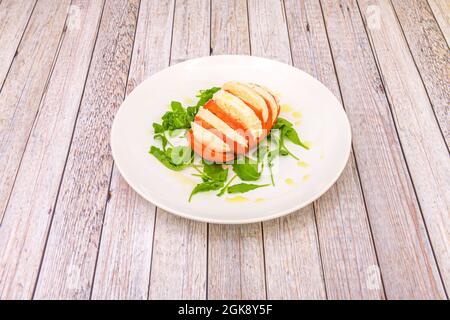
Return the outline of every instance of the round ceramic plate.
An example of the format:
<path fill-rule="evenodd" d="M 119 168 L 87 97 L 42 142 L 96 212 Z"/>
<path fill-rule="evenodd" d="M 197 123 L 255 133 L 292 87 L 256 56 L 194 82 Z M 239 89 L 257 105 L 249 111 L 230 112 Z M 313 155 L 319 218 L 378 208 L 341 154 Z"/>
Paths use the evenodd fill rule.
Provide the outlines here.
<path fill-rule="evenodd" d="M 112 154 L 119 170 L 129 185 L 143 197 L 168 212 L 199 221 L 230 224 L 255 222 L 276 218 L 293 212 L 307 205 L 319 197 L 329 189 L 337 179 L 345 167 L 351 148 L 351 133 L 349 123 L 341 104 L 325 86 L 308 74 L 289 65 L 266 59 L 247 56 L 214 56 L 190 60 L 165 69 L 146 80 L 130 93 L 120 108 L 113 123 L 111 137 Z M 185 106 L 197 104 L 196 94 L 199 90 L 221 85 L 230 80 L 258 83 L 268 87 L 279 96 L 282 107 L 280 115 L 293 123 L 302 140 L 309 144 L 311 149 L 307 150 L 295 145 L 288 145 L 290 150 L 301 160 L 296 160 L 291 157 L 280 157 L 273 169 L 275 180 L 275 187 L 265 187 L 240 195 L 225 195 L 221 197 L 216 196 L 216 192 L 197 194 L 188 202 L 189 195 L 195 184 L 199 182 L 190 169 L 179 172 L 170 171 L 148 152 L 151 145 L 159 145 L 159 141 L 154 141 L 152 123 L 161 121 L 161 116 L 167 111 L 170 101 L 175 100 L 182 102 Z M 258 183 L 270 182 L 270 177 L 266 172 Z"/>

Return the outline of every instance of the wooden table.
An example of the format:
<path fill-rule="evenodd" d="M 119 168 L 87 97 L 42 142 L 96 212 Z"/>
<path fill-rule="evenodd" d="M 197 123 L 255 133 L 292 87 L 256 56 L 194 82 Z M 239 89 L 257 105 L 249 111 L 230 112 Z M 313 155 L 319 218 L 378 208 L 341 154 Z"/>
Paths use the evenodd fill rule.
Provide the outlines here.
<path fill-rule="evenodd" d="M 71 0 L 0 0 L 0 299 L 171 299 L 447 299 L 450 288 L 450 53 L 450 0 L 211 0 Z M 190 221 L 171 215 L 140 198 L 123 180 L 110 154 L 109 137 L 112 120 L 124 97 L 138 84 L 158 70 L 184 60 L 212 54 L 253 54 L 292 64 L 318 78 L 342 101 L 352 125 L 353 151 L 342 177 L 322 198 L 305 208 L 282 219 L 247 225 L 215 225 Z"/>

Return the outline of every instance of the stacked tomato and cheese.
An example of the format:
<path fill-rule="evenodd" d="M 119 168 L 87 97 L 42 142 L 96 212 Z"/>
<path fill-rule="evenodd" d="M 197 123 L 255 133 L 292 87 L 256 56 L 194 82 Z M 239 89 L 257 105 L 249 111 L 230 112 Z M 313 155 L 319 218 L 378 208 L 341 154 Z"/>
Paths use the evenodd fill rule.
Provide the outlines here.
<path fill-rule="evenodd" d="M 267 135 L 275 123 L 280 111 L 279 102 L 275 95 L 265 87 L 251 83 L 243 83 L 232 81 L 224 84 L 222 88 L 214 94 L 213 98 L 200 108 L 192 124 L 192 128 L 188 134 L 193 150 L 207 160 L 217 162 L 227 162 L 232 160 L 239 154 L 243 154 L 256 145 Z"/>

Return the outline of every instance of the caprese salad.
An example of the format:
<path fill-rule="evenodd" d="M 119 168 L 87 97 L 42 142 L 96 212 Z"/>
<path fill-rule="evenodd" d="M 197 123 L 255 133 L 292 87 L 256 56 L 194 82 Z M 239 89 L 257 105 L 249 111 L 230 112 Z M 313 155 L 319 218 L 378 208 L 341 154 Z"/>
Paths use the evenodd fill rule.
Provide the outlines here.
<path fill-rule="evenodd" d="M 222 86 L 200 91 L 197 96 L 199 99 L 196 105 L 184 108 L 181 102 L 171 101 L 170 110 L 162 116 L 162 123 L 153 123 L 154 139 L 161 141 L 161 147 L 151 146 L 150 153 L 169 169 L 179 171 L 189 168 L 195 171 L 191 174 L 201 179 L 189 195 L 189 202 L 194 194 L 216 190 L 219 197 L 225 194 L 244 193 L 259 188 L 275 185 L 272 169 L 274 159 L 278 156 L 290 156 L 299 160 L 285 145 L 287 140 L 298 146 L 308 149 L 307 145 L 301 141 L 292 123 L 285 119 L 279 117 L 280 111 L 279 97 L 267 88 L 258 84 L 229 81 Z M 264 167 L 269 168 L 271 183 L 261 184 L 254 183 L 260 179 Z M 233 171 L 234 175 L 229 179 L 229 171 Z"/>

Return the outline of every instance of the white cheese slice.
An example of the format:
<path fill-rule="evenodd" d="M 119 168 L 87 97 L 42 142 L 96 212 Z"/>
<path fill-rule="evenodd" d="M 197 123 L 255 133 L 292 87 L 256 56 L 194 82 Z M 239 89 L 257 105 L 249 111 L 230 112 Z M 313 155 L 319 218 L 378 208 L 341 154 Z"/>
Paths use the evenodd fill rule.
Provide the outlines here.
<path fill-rule="evenodd" d="M 224 90 L 228 91 L 261 112 L 264 123 L 268 122 L 267 121 L 268 115 L 268 107 L 264 99 L 253 89 L 249 86 L 243 83 L 235 81 L 231 81 L 224 84 L 223 87 Z"/>
<path fill-rule="evenodd" d="M 236 142 L 241 145 L 245 147 L 247 146 L 247 142 L 245 138 L 232 128 L 228 125 L 221 119 L 208 110 L 201 107 L 197 115 L 199 117 L 211 125 L 233 142 Z"/>
<path fill-rule="evenodd" d="M 192 127 L 194 139 L 199 143 L 205 146 L 209 149 L 219 153 L 223 153 L 230 152 L 231 148 L 221 139 L 213 133 L 194 122 L 191 127 Z"/>
<path fill-rule="evenodd" d="M 272 124 L 275 123 L 278 112 L 279 107 L 274 95 L 266 88 L 259 85 L 253 84 L 249 84 L 253 89 L 267 101 L 269 102 L 271 108 L 272 114 Z"/>
<path fill-rule="evenodd" d="M 220 90 L 214 94 L 213 99 L 218 106 L 225 112 L 233 118 L 245 124 L 250 131 L 252 135 L 256 138 L 260 137 L 262 133 L 262 124 L 260 120 L 256 115 L 252 109 L 248 106 L 240 99 L 232 94 L 223 90 Z"/>

